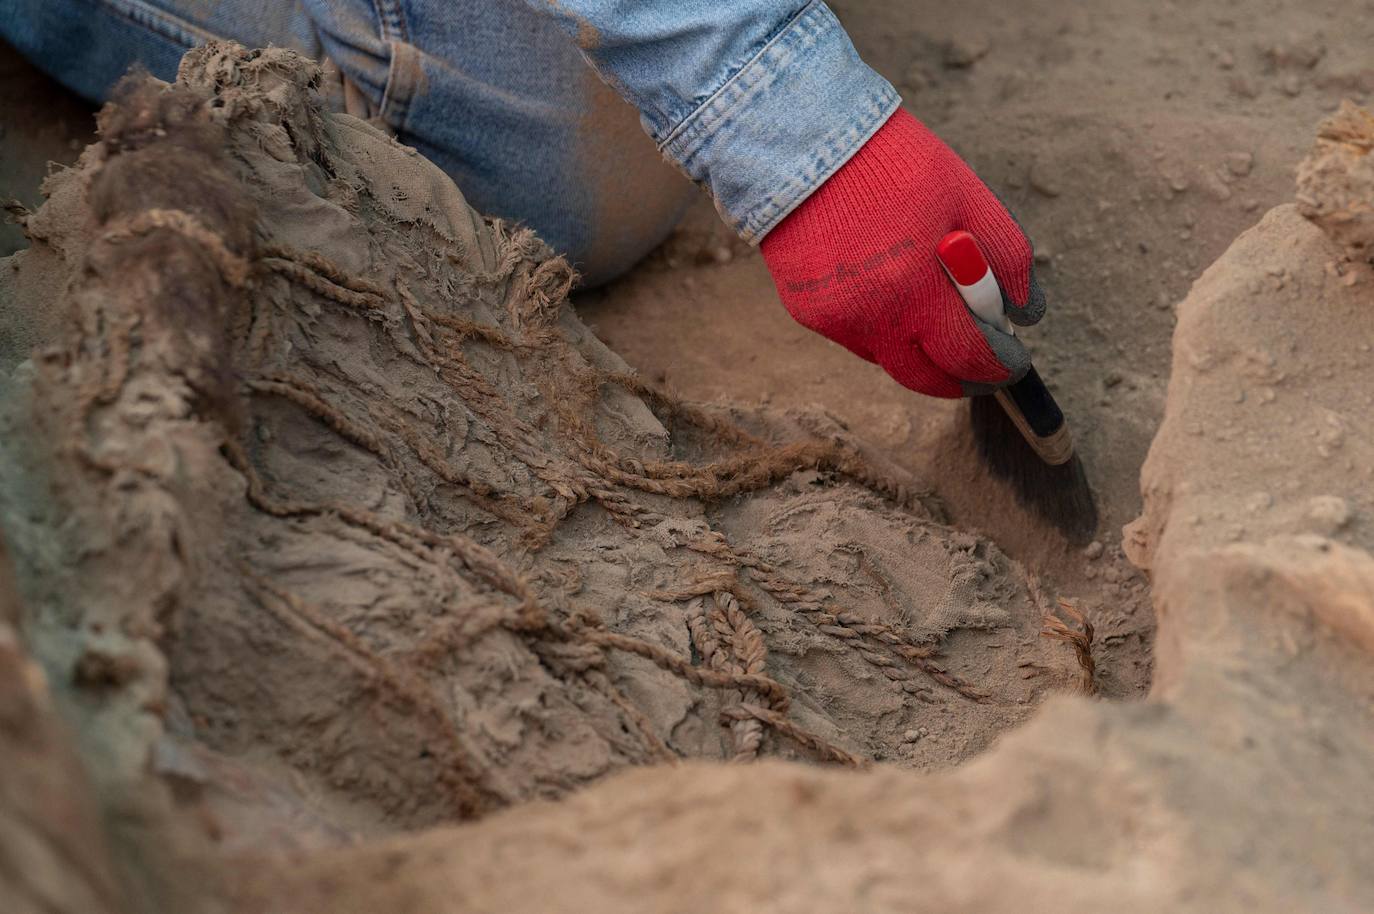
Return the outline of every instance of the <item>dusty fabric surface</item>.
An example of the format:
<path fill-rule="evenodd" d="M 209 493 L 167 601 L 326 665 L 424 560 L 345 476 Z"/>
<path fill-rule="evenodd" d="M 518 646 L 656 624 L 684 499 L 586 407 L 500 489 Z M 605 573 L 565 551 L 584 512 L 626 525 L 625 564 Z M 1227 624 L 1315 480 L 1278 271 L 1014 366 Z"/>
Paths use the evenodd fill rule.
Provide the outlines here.
<path fill-rule="evenodd" d="M 1070 649 L 1040 635 L 1047 600 L 992 543 L 951 530 L 921 485 L 862 449 L 828 416 L 689 405 L 631 375 L 566 306 L 572 272 L 530 232 L 479 217 L 437 168 L 357 119 L 322 114 L 312 92 L 318 70 L 290 53 L 214 45 L 187 55 L 175 86 L 133 79 L 100 115 L 101 141 L 48 183 L 49 202 L 22 218 L 31 245 L 0 272 L 5 318 L 39 344 L 5 351 L 1 522 L 14 545 L 25 601 L 24 626 L 74 726 L 133 897 L 152 907 L 194 905 L 201 864 L 165 868 L 165 858 L 250 849 L 301 851 L 474 816 L 533 799 L 558 797 L 626 767 L 772 756 L 850 766 L 884 758 L 914 768 L 943 768 L 978 753 L 1052 691 L 1075 688 L 1080 670 Z"/>

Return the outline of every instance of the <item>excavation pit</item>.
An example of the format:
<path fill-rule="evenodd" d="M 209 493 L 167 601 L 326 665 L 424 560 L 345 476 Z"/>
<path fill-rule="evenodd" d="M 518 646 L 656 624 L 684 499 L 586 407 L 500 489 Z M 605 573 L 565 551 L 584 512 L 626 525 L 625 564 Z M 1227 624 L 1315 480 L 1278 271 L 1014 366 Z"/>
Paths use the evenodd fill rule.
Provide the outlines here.
<path fill-rule="evenodd" d="M 323 834 L 373 834 L 461 820 L 535 798 L 556 798 L 626 767 L 698 759 L 751 761 L 764 755 L 857 767 L 877 760 L 932 771 L 972 758 L 1056 691 L 1098 692 L 1088 618 L 986 539 L 948 526 L 939 496 L 820 412 L 691 404 L 641 379 L 587 330 L 566 304 L 574 273 L 529 231 L 477 216 L 435 166 L 361 122 L 320 109 L 314 65 L 286 51 L 250 55 L 231 45 L 190 53 L 174 86 L 132 78 L 100 116 L 101 141 L 49 185 L 50 203 L 24 218 L 32 247 L 13 259 L 6 291 L 19 306 L 62 298 L 63 326 L 16 370 L 14 429 L 41 415 L 17 449 L 14 503 L 39 541 L 66 538 L 52 553 L 18 545 L 25 581 L 38 581 L 30 608 L 80 693 L 140 696 L 133 707 L 98 701 L 89 730 L 130 766 L 145 756 L 198 788 L 175 795 L 219 811 L 226 846 L 256 847 L 302 820 Z M 224 770 L 255 786 L 236 801 L 214 772 Z"/>
<path fill-rule="evenodd" d="M 31 247 L 7 264 L 0 296 L 38 348 L 6 350 L 4 524 L 20 586 L 0 596 L 69 718 L 94 799 L 75 791 L 53 838 L 104 899 L 132 890 L 164 909 L 299 910 L 535 910 L 712 903 L 742 909 L 839 909 L 862 893 L 880 910 L 908 910 L 913 899 L 971 909 L 1058 904 L 1072 910 L 1214 908 L 1239 878 L 1282 911 L 1320 894 L 1290 842 L 1314 816 L 1329 824 L 1328 882 L 1367 898 L 1366 869 L 1338 849 L 1369 846 L 1368 823 L 1342 813 L 1368 790 L 1370 580 L 1363 480 L 1370 441 L 1341 411 L 1357 392 L 1276 340 L 1302 340 L 1346 367 L 1360 364 L 1360 340 L 1338 333 L 1366 308 L 1369 268 L 1286 206 L 1269 214 L 1208 272 L 1182 307 L 1169 412 L 1144 476 L 1145 517 L 1083 552 L 1040 541 L 992 489 L 946 499 L 945 486 L 968 468 L 957 422 L 932 423 L 952 470 L 934 490 L 827 411 L 689 402 L 634 373 L 566 307 L 573 274 L 530 233 L 473 214 L 442 173 L 364 123 L 322 113 L 308 92 L 313 68 L 290 54 L 216 46 L 189 55 L 177 86 L 132 82 L 102 115 L 100 142 L 49 183 L 50 202 L 23 218 Z M 0 686 L 36 700 L 11 706 L 47 726 L 50 695 L 7 633 Z M 1211 451 L 1251 441 L 1275 411 L 1307 431 L 1238 472 Z M 1164 625 L 1151 701 L 1134 701 L 1150 684 L 1153 595 L 1122 553 L 1152 573 Z M 1351 469 L 1282 481 L 1311 440 Z M 1247 278 L 1278 263 L 1284 283 L 1252 291 Z M 1295 330 L 1288 320 L 1309 298 L 1324 305 Z M 33 770 L 70 785 L 80 773 L 39 763 Z M 626 881 L 628 859 L 643 860 L 653 878 Z M 48 796 L 35 791 L 6 797 L 12 809 Z M 1227 400 L 1240 376 L 1253 396 Z M 1241 483 L 1278 495 L 1240 498 Z M 527 878 L 509 878 L 515 852 Z"/>

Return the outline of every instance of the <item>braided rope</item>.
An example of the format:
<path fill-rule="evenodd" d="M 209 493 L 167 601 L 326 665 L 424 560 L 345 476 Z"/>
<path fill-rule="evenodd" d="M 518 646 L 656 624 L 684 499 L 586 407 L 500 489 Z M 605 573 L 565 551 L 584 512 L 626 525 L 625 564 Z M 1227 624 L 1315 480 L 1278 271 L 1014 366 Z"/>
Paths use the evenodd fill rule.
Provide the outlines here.
<path fill-rule="evenodd" d="M 237 289 L 246 286 L 251 272 L 249 262 L 243 257 L 233 252 L 220 234 L 210 229 L 196 215 L 180 209 L 152 208 L 108 222 L 99 239 L 112 244 L 119 244 L 160 229 L 172 231 L 198 245 L 210 258 L 226 282 Z"/>
<path fill-rule="evenodd" d="M 766 646 L 761 633 L 744 612 L 735 595 L 726 589 L 713 593 L 712 621 L 719 636 L 729 642 L 733 655 L 731 666 L 733 672 L 751 675 L 762 674 L 765 666 Z M 733 761 L 740 762 L 756 759 L 763 737 L 762 721 L 755 719 L 736 720 L 731 726 L 735 747 Z M 738 693 L 738 701 L 756 705 L 763 697 L 755 690 L 750 689 L 731 694 L 732 700 Z"/>
<path fill-rule="evenodd" d="M 495 270 L 470 276 L 466 286 L 506 282 L 506 308 L 517 333 L 425 308 L 401 279 L 392 295 L 378 283 L 351 274 L 321 254 L 275 245 L 261 250 L 260 264 L 320 297 L 363 311 L 395 333 L 408 321 L 414 345 L 400 351 L 432 367 L 510 455 L 548 487 L 548 495 L 527 501 L 473 479 L 400 416 L 369 414 L 367 421 L 351 417 L 304 379 L 270 374 L 245 382 L 252 393 L 282 397 L 307 411 L 334 432 L 395 467 L 390 437 L 400 438 L 429 473 L 461 487 L 486 511 L 523 531 L 522 540 L 536 550 L 551 539 L 560 522 L 584 501 L 596 501 L 616 522 L 631 528 L 665 519 L 631 495 L 718 500 L 762 489 L 799 470 L 832 471 L 908 507 L 929 496 L 869 467 L 853 446 L 838 440 L 813 440 L 773 446 L 716 413 L 689 404 L 631 374 L 586 368 L 554 326 L 574 275 L 561 261 L 545 259 L 529 266 L 541 243 L 525 229 L 510 234 L 499 224 L 493 227 L 503 243 Z M 427 656 L 453 649 L 495 626 L 531 636 L 531 647 L 552 667 L 583 678 L 622 711 L 652 758 L 675 758 L 643 714 L 616 689 L 603 671 L 606 650 L 634 654 L 691 683 L 726 693 L 722 719 L 730 728 L 735 761 L 757 758 L 766 726 L 829 761 L 860 765 L 858 758 L 788 720 L 789 695 L 781 684 L 766 674 L 767 646 L 734 570 L 717 572 L 677 590 L 648 593 L 656 599 L 695 599 L 687 621 L 693 645 L 704 660 L 701 667 L 656 644 L 584 623 L 560 627 L 529 581 L 490 549 L 459 533 L 440 534 L 421 526 L 388 520 L 349 505 L 308 503 L 279 499 L 269 494 L 240 442 L 230 440 L 225 453 L 247 481 L 247 498 L 256 508 L 276 517 L 330 516 L 391 542 L 431 564 L 451 555 L 463 572 L 515 601 L 487 603 L 462 620 L 436 630 L 418 652 Z M 795 611 L 827 635 L 843 641 L 905 691 L 924 698 L 928 690 L 914 678 L 911 668 L 972 698 L 977 692 L 933 663 L 934 646 L 913 644 L 893 628 L 829 606 L 829 597 L 789 579 L 767 562 L 733 549 L 714 531 L 692 549 L 744 570 L 762 591 Z M 640 396 L 668 420 L 684 422 L 738 451 L 706 464 L 643 458 L 617 452 L 602 442 L 590 417 L 607 384 Z M 517 417 L 509 397 L 468 362 L 459 346 L 469 340 L 519 355 L 537 352 L 539 370 L 572 372 L 574 389 L 545 388 L 562 447 L 551 452 L 543 432 Z M 179 232 L 204 248 L 231 286 L 243 287 L 250 276 L 249 264 L 191 215 L 177 210 L 149 210 L 112 227 L 103 237 L 112 244 L 161 227 Z M 116 396 L 127 376 L 130 324 L 110 340 L 107 371 L 90 383 L 99 389 L 90 402 Z M 264 315 L 244 330 L 252 351 L 262 353 L 270 326 Z M 346 640 L 348 633 L 328 629 L 330 636 Z"/>

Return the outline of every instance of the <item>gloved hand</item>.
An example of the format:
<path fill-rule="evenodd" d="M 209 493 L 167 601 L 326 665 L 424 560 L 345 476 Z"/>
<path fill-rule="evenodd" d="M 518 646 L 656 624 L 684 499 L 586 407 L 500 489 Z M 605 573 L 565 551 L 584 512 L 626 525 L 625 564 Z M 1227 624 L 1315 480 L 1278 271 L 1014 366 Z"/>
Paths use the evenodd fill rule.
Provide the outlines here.
<path fill-rule="evenodd" d="M 1006 315 L 1016 324 L 1031 325 L 1042 317 L 1046 299 L 1034 280 L 1031 244 L 1013 217 L 963 160 L 909 113 L 899 109 L 850 159 L 761 240 L 761 250 L 785 306 L 797 321 L 882 367 L 903 386 L 931 396 L 948 397 L 975 394 L 1018 380 L 1030 367 L 1030 356 L 1018 340 L 973 317 L 937 259 L 936 246 L 949 231 L 970 231 L 978 241 L 1003 292 Z"/>

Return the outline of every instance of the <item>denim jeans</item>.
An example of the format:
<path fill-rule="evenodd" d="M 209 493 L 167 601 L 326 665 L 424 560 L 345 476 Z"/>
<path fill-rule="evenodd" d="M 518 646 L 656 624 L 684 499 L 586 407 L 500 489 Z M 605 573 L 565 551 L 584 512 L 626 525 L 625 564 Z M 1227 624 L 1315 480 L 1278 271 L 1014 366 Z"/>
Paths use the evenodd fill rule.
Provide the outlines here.
<path fill-rule="evenodd" d="M 676 175 L 668 162 L 711 193 L 722 216 L 745 238 L 755 243 L 861 146 L 899 104 L 893 87 L 862 63 L 833 14 L 820 0 L 491 0 L 465 4 L 450 0 L 0 0 L 0 34 L 43 69 L 83 96 L 100 102 L 128 68 L 136 64 L 169 81 L 184 50 L 218 36 L 250 46 L 283 45 L 334 63 L 355 101 L 447 171 L 477 210 L 528 223 L 575 262 L 591 284 L 605 280 L 626 269 L 667 235 L 691 199 L 691 186 Z"/>

